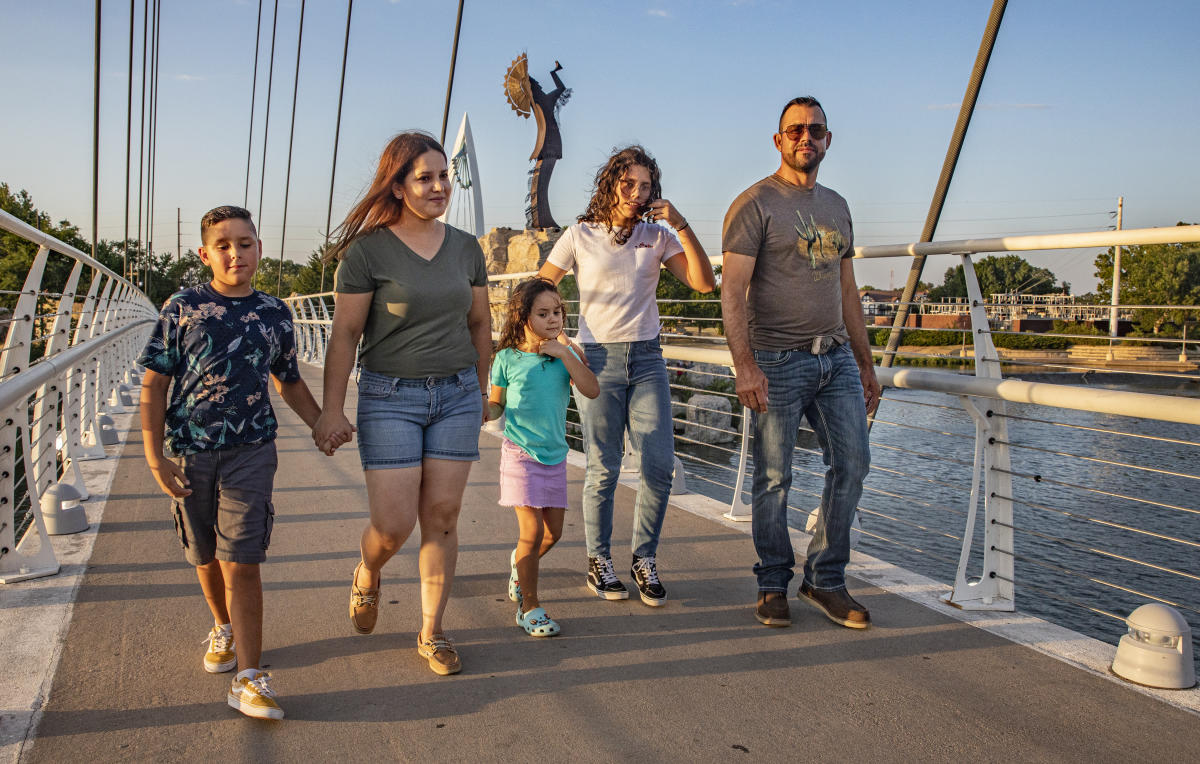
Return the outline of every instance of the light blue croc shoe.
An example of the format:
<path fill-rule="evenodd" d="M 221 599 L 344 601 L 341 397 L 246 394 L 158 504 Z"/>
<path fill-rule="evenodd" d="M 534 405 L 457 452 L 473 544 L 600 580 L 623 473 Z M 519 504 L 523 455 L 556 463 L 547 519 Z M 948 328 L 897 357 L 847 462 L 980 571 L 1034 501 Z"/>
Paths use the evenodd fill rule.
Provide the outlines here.
<path fill-rule="evenodd" d="M 520 587 L 516 565 L 516 549 L 514 549 L 510 556 L 510 578 L 508 584 L 508 599 L 519 604 L 522 602 L 522 595 Z"/>
<path fill-rule="evenodd" d="M 548 616 L 544 608 L 537 607 L 524 614 L 518 609 L 516 616 L 516 623 L 524 629 L 531 637 L 551 637 L 559 634 L 561 630 L 558 624 Z"/>

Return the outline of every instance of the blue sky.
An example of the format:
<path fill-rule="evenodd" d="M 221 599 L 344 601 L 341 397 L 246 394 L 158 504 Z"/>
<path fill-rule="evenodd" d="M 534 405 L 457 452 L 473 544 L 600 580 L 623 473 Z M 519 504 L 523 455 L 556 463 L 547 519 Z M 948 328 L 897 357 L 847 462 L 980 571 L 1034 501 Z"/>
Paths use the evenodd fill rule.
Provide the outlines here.
<path fill-rule="evenodd" d="M 777 0 L 627 0 L 611 2 L 466 0 L 448 139 L 468 110 L 478 147 L 486 224 L 521 227 L 535 125 L 511 112 L 502 93 L 503 74 L 512 58 L 527 51 L 532 75 L 545 82 L 556 58 L 573 96 L 561 113 L 565 157 L 554 170 L 551 200 L 557 221 L 567 223 L 585 207 L 592 175 L 612 147 L 640 141 L 656 156 L 664 172 L 664 192 L 690 219 L 711 255 L 718 252 L 722 216 L 737 193 L 779 165 L 770 139 L 780 107 L 791 96 L 809 93 L 823 100 L 835 138 L 819 178 L 850 200 L 859 245 L 909 242 L 920 232 L 991 4 L 986 0 L 808 3 Z M 1104 228 L 1123 194 L 1126 228 L 1200 221 L 1200 154 L 1195 145 L 1200 116 L 1199 3 L 1010 1 L 936 239 Z M 243 202 L 258 0 L 162 1 L 156 248 L 175 249 L 175 207 L 181 208 L 184 249 L 197 245 L 199 216 L 215 204 Z M 5 119 L 0 120 L 0 180 L 30 191 L 41 208 L 90 229 L 93 3 L 82 0 L 0 1 L 0 49 L 5 50 Z M 354 13 L 333 210 L 335 224 L 367 185 L 379 151 L 390 135 L 408 127 L 440 132 L 456 2 L 357 0 Z M 321 240 L 327 202 L 346 5 L 343 0 L 308 0 L 305 16 L 285 254 L 302 261 Z M 265 0 L 250 193 L 268 255 L 279 254 L 300 1 L 280 0 L 263 207 L 257 211 L 272 2 Z M 100 236 L 119 240 L 124 224 L 125 121 L 129 4 L 110 0 L 103 6 Z M 1029 256 L 1085 292 L 1092 289 L 1094 249 Z M 910 263 L 899 259 L 856 263 L 860 284 L 902 285 Z M 949 258 L 933 258 L 924 278 L 940 283 Z M 135 77 L 140 79 L 141 3 L 137 0 Z M 136 188 L 138 84 L 135 80 L 134 183 Z"/>

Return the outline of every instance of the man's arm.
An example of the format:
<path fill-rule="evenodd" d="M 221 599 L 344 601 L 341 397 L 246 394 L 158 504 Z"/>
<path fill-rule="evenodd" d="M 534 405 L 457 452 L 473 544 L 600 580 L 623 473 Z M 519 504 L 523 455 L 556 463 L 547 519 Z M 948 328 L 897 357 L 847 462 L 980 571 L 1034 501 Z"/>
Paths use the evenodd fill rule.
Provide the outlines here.
<path fill-rule="evenodd" d="M 171 377 L 147 369 L 144 373 L 140 400 L 141 426 L 144 452 L 148 465 L 161 489 L 171 498 L 182 498 L 190 495 L 189 482 L 184 472 L 176 463 L 165 457 L 163 452 L 166 398 L 171 381 Z"/>
<path fill-rule="evenodd" d="M 767 389 L 767 380 L 754 361 L 749 339 L 746 296 L 757 258 L 725 251 L 723 257 L 721 301 L 726 338 L 734 366 L 735 376 L 735 389 L 742 405 L 760 413 L 765 412 L 768 404 Z"/>
<path fill-rule="evenodd" d="M 285 402 L 304 422 L 311 429 L 315 424 L 321 413 L 321 409 L 304 380 L 300 379 L 290 382 L 282 381 L 272 373 L 272 380 L 277 391 Z"/>
<path fill-rule="evenodd" d="M 852 258 L 847 257 L 841 260 L 842 315 L 862 381 L 866 409 L 868 417 L 874 413 L 880 403 L 881 389 L 875 374 L 872 354 L 853 268 Z"/>

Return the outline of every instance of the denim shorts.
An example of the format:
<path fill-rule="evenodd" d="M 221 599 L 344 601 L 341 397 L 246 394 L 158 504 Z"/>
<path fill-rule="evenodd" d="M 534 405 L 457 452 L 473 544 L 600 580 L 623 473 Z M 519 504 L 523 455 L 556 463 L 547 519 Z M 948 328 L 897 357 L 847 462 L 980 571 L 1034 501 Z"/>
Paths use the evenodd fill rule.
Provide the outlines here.
<path fill-rule="evenodd" d="M 465 461 L 479 460 L 478 440 L 482 419 L 482 398 L 476 370 L 473 365 L 449 377 L 396 378 L 361 369 L 358 381 L 357 433 L 360 458 L 364 470 L 405 468 L 420 465 L 425 458 Z"/>
<path fill-rule="evenodd" d="M 217 560 L 234 563 L 257 564 L 265 561 L 274 520 L 274 509 L 271 500 L 277 461 L 275 442 L 238 445 L 223 449 L 173 457 L 173 461 L 185 471 L 192 494 L 174 502 L 174 516 L 176 531 L 188 563 L 198 566 Z"/>

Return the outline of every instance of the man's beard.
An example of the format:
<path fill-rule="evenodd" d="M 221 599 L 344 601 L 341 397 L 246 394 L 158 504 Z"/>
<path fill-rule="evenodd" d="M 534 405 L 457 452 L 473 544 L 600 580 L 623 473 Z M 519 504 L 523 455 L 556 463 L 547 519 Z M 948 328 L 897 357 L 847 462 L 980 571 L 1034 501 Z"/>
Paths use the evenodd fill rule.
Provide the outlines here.
<path fill-rule="evenodd" d="M 815 170 L 820 164 L 823 159 L 823 154 L 816 150 L 810 159 L 806 160 L 800 159 L 794 154 L 784 154 L 783 159 L 784 163 L 795 172 L 807 174 Z"/>

